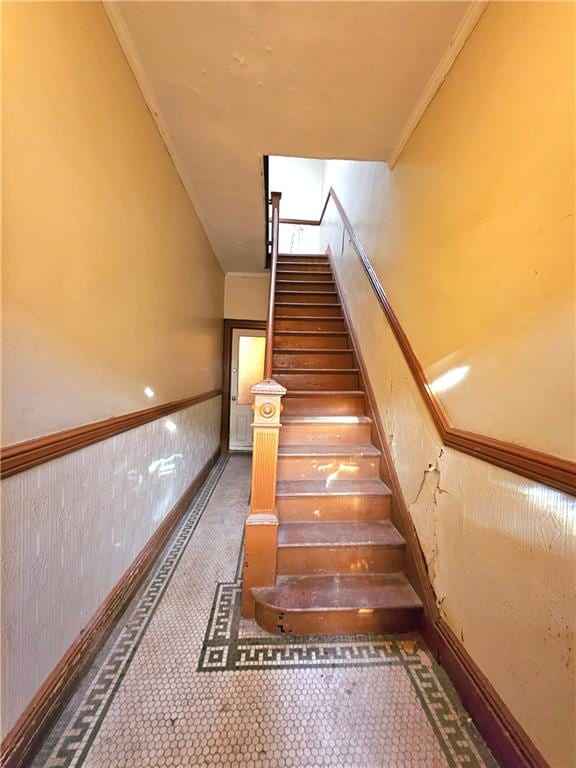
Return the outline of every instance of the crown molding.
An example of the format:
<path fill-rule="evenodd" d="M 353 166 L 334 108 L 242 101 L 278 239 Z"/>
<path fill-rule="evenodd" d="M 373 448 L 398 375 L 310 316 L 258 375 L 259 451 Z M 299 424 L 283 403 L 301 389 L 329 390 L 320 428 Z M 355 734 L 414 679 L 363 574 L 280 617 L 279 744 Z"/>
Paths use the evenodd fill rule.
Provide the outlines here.
<path fill-rule="evenodd" d="M 200 203 L 184 164 L 177 151 L 165 118 L 156 97 L 152 86 L 143 66 L 129 31 L 124 20 L 119 7 L 122 3 L 109 0 L 103 0 L 103 6 L 118 41 L 150 112 L 191 203 L 200 221 L 207 237 L 215 254 L 215 250 L 205 224 L 206 219 Z"/>
<path fill-rule="evenodd" d="M 486 8 L 490 0 L 471 0 L 471 3 L 462 19 L 450 44 L 443 55 L 400 133 L 396 142 L 387 159 L 388 165 L 393 168 L 411 136 L 437 92 L 446 78 L 456 59 Z"/>

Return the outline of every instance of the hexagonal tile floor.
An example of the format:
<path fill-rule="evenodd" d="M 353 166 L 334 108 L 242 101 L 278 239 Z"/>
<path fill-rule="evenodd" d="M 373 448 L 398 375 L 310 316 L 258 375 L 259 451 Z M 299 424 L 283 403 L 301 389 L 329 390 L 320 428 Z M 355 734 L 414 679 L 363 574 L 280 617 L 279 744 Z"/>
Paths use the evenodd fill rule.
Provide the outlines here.
<path fill-rule="evenodd" d="M 365 636 L 316 638 L 271 636 L 239 617 L 241 531 L 249 495 L 250 457 L 220 458 L 163 555 L 35 760 L 34 767 L 148 768 L 175 766 L 220 766 L 224 768 L 312 768 L 318 766 L 360 768 L 430 766 L 496 766 L 445 676 L 418 637 Z"/>

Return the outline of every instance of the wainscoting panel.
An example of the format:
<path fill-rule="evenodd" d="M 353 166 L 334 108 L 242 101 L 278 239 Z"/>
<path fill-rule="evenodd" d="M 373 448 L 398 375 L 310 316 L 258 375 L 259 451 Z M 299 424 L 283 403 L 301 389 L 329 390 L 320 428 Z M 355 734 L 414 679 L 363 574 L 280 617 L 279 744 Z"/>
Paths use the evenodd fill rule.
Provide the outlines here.
<path fill-rule="evenodd" d="M 29 701 L 185 491 L 219 446 L 221 400 L 218 396 L 8 478 L 2 483 L 2 682 L 3 736 L 10 729 Z"/>

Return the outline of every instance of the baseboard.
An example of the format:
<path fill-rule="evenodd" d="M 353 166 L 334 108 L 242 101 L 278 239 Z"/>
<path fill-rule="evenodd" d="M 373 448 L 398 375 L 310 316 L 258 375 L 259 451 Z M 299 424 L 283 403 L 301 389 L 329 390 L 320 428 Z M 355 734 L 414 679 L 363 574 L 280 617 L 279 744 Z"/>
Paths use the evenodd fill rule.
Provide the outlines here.
<path fill-rule="evenodd" d="M 459 639 L 440 615 L 424 557 L 413 521 L 404 498 L 368 372 L 343 293 L 330 248 L 326 250 L 331 264 L 338 294 L 357 362 L 370 416 L 373 422 L 372 440 L 381 452 L 381 473 L 393 493 L 392 520 L 406 541 L 407 547 L 407 575 L 424 603 L 424 616 L 421 628 L 422 636 L 450 678 L 473 721 L 499 763 L 507 768 L 549 768 L 547 763 L 484 675 L 472 659 Z"/>
<path fill-rule="evenodd" d="M 1 744 L 2 768 L 24 768 L 29 765 L 34 754 L 59 715 L 113 628 L 117 620 L 139 588 L 198 490 L 204 481 L 220 454 L 219 449 L 205 464 L 134 561 L 41 687 Z"/>
<path fill-rule="evenodd" d="M 454 633 L 442 617 L 432 622 L 426 615 L 421 630 L 425 641 L 449 676 L 465 707 L 499 764 L 508 768 L 549 768 L 549 765 L 468 653 L 460 640 Z"/>

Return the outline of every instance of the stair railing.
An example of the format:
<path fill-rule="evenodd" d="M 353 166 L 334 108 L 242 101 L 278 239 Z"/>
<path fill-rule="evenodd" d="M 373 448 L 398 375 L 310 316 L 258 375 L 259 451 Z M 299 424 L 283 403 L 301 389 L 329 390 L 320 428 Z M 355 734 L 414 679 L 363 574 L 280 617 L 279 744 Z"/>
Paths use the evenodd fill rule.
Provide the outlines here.
<path fill-rule="evenodd" d="M 287 392 L 284 387 L 272 379 L 274 331 L 274 306 L 278 253 L 280 214 L 279 209 L 281 193 L 271 192 L 270 203 L 272 209 L 270 283 L 267 319 L 264 367 L 264 379 L 251 388 L 254 398 L 253 411 L 254 415 L 253 430 L 252 477 L 250 507 L 245 526 L 242 605 L 244 618 L 252 618 L 254 614 L 254 600 L 251 593 L 253 587 L 274 586 L 276 578 L 278 517 L 276 507 L 276 487 L 281 405 L 281 398 Z"/>

